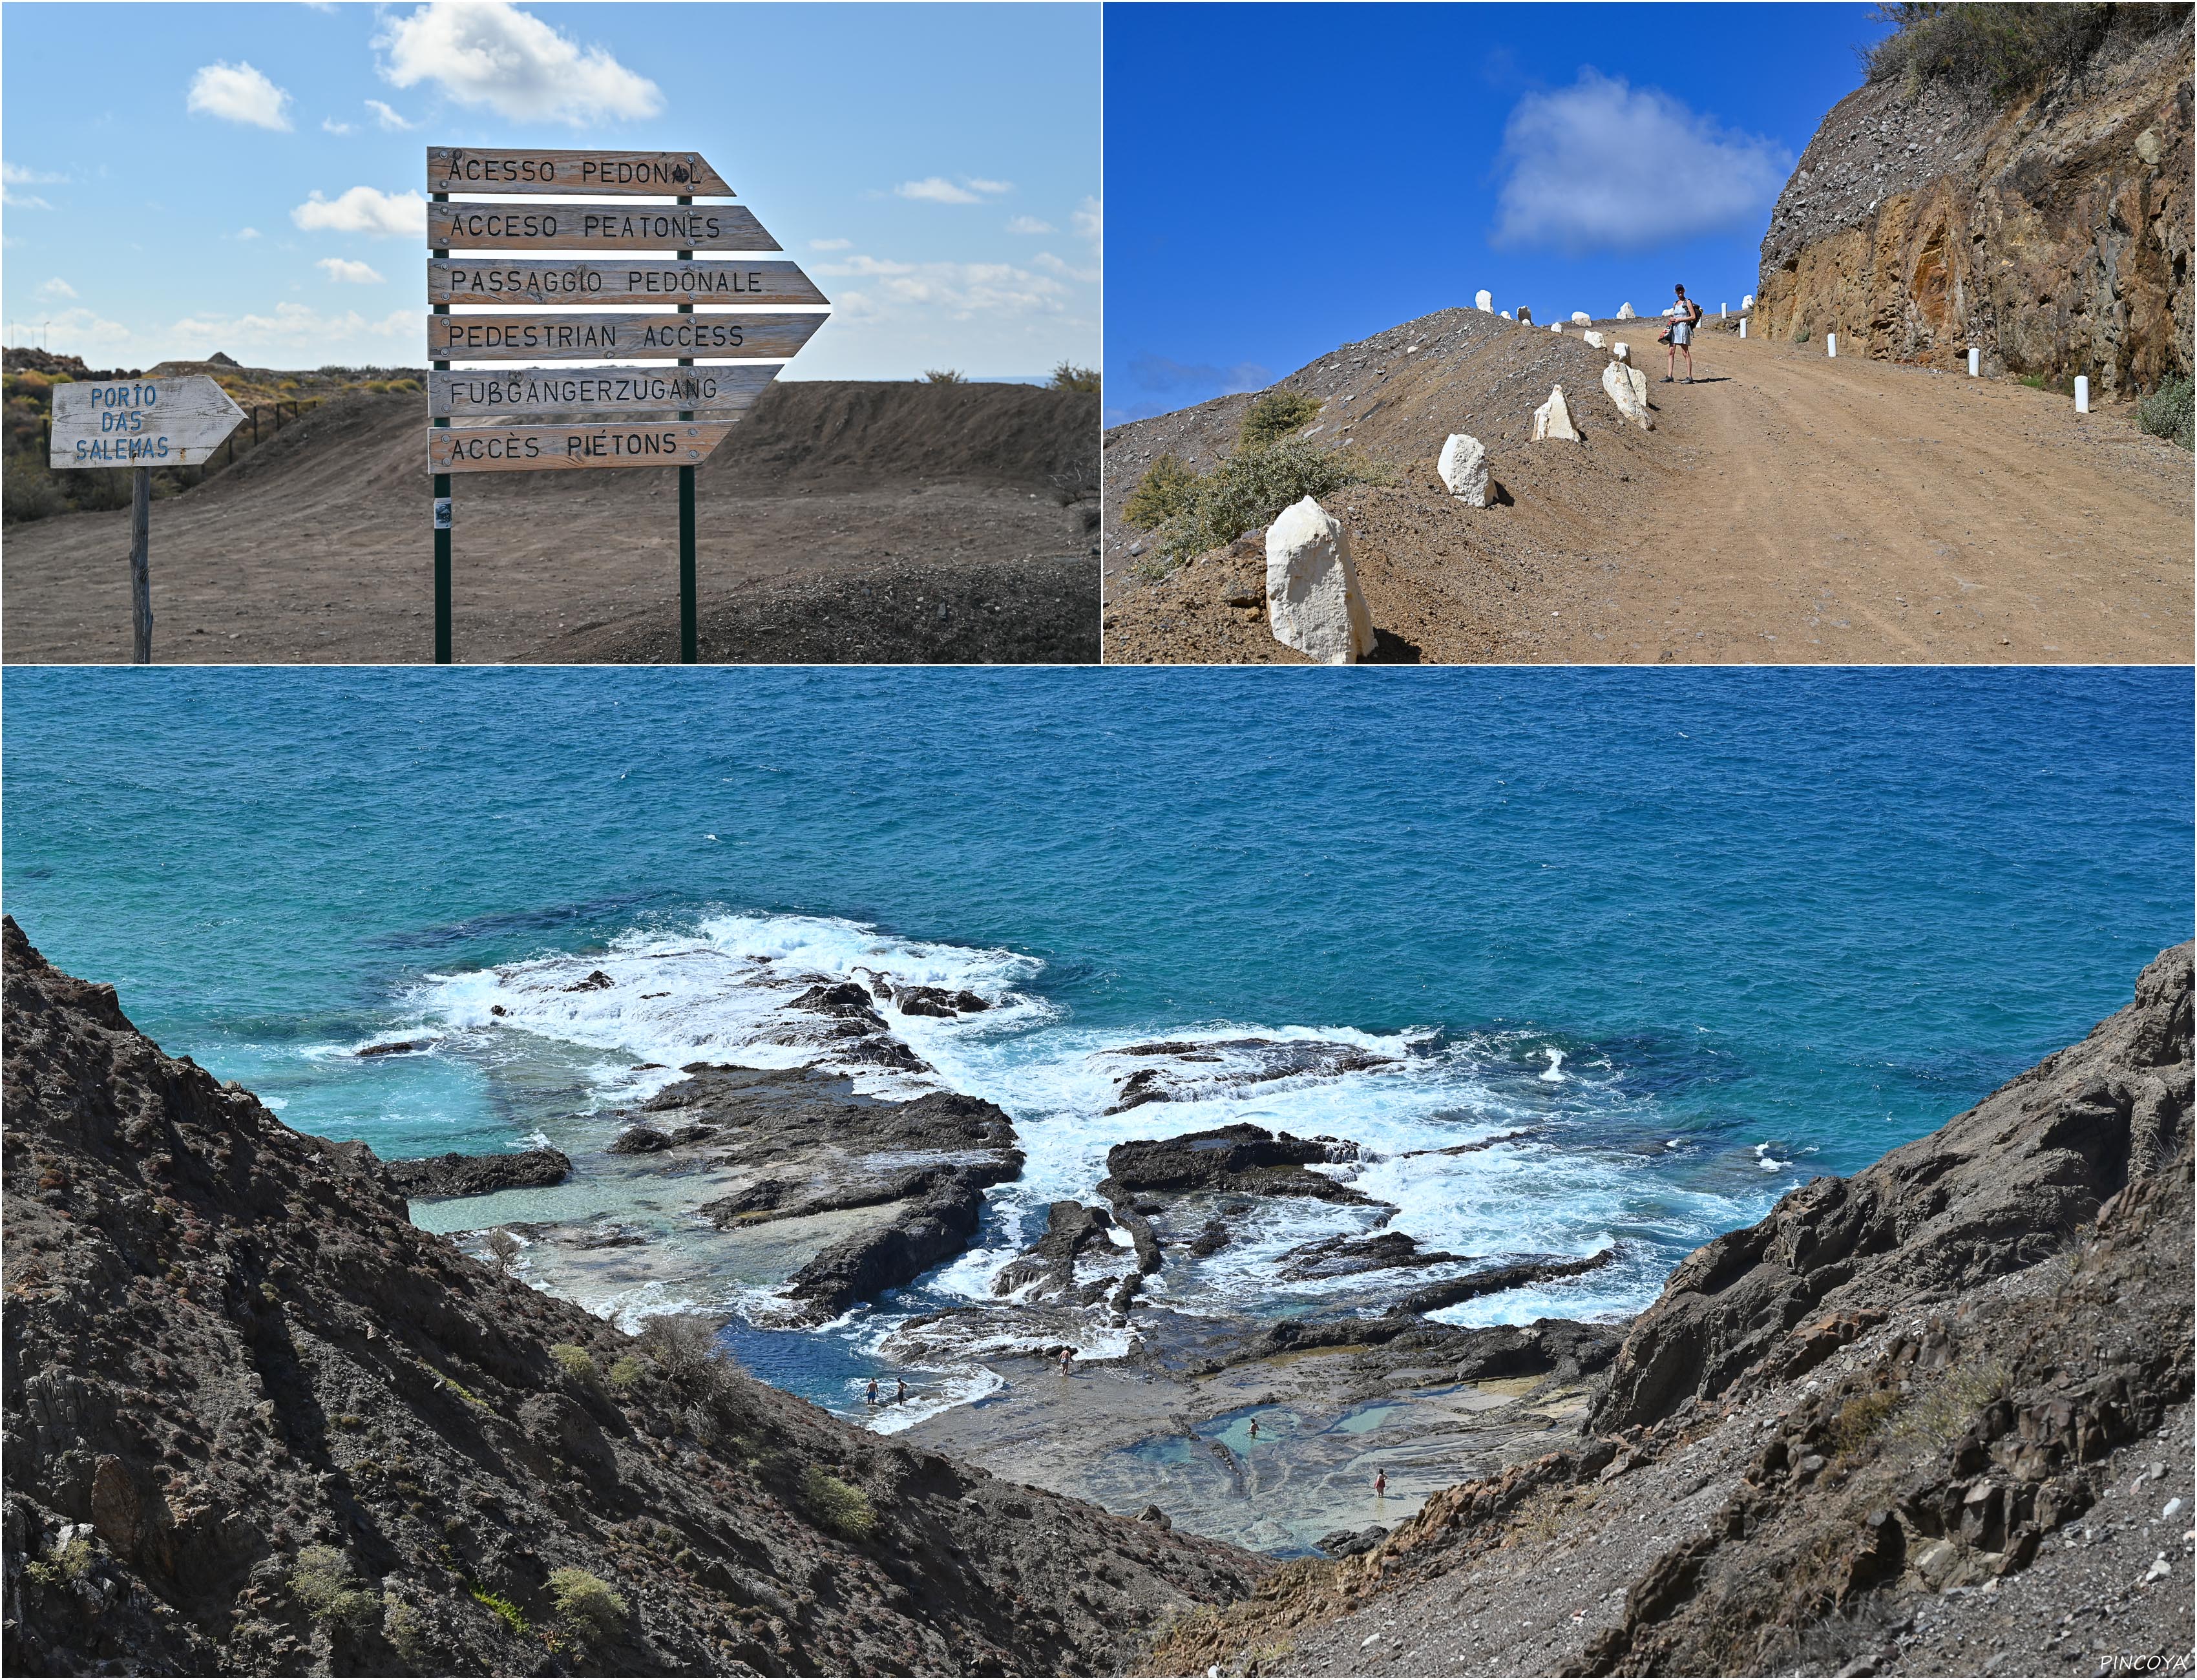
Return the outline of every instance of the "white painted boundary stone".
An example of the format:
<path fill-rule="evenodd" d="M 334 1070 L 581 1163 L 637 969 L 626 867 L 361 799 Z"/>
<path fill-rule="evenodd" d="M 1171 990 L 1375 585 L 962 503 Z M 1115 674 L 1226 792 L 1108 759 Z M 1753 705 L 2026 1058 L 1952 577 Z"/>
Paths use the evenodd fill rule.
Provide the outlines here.
<path fill-rule="evenodd" d="M 1837 335 L 1834 333 L 1826 334 L 1827 356 L 1834 359 L 1837 353 Z"/>
<path fill-rule="evenodd" d="M 1629 363 L 1629 344 L 1620 340 L 1612 346 L 1612 354 L 1616 361 Z"/>
<path fill-rule="evenodd" d="M 1550 398 L 1534 412 L 1532 441 L 1557 440 L 1580 441 L 1579 433 L 1573 424 L 1562 386 L 1558 385 L 1552 387 Z"/>
<path fill-rule="evenodd" d="M 1475 295 L 1475 306 L 1478 310 L 1486 313 L 1493 313 L 1492 293 L 1486 289 L 1480 289 Z"/>
<path fill-rule="evenodd" d="M 1510 310 L 1505 310 L 1498 311 L 1500 317 L 1507 321 L 1512 319 Z"/>
<path fill-rule="evenodd" d="M 1743 295 L 1742 306 L 1743 310 L 1753 308 L 1754 301 L 1754 293 Z"/>
<path fill-rule="evenodd" d="M 1602 376 L 1603 386 L 1623 417 L 1644 431 L 1652 431 L 1655 424 L 1648 408 L 1646 374 L 1626 364 L 1613 361 L 1606 365 Z"/>
<path fill-rule="evenodd" d="M 1373 650 L 1376 638 L 1355 575 L 1348 536 L 1342 524 L 1308 496 L 1281 513 L 1267 532 L 1267 591 L 1271 629 L 1277 640 L 1327 664 L 1351 664 Z"/>
<path fill-rule="evenodd" d="M 1553 333 L 1561 333 L 1562 328 L 1561 323 L 1551 322 L 1549 329 Z"/>
<path fill-rule="evenodd" d="M 1748 321 L 1747 317 L 1742 316 L 1739 327 L 1739 337 L 1744 339 L 1748 337 Z"/>
<path fill-rule="evenodd" d="M 1570 320 L 1573 323 L 1584 326 L 1591 324 L 1591 318 L 1586 312 L 1576 310 L 1571 313 Z"/>
<path fill-rule="evenodd" d="M 1980 349 L 1970 347 L 1967 352 L 1968 374 L 1970 378 L 1980 378 Z"/>
<path fill-rule="evenodd" d="M 2090 410 L 2090 383 L 2087 376 L 2077 376 L 2074 382 L 2074 399 L 2078 414 L 2088 414 Z"/>
<path fill-rule="evenodd" d="M 1469 435 L 1454 434 L 1448 437 L 1438 460 L 1438 472 L 1453 498 L 1475 508 L 1486 508 L 1488 478 L 1486 449 L 1480 441 Z"/>
<path fill-rule="evenodd" d="M 1631 304 L 1627 301 L 1621 304 L 1615 318 L 1619 320 L 1632 320 L 1638 318 Z"/>
<path fill-rule="evenodd" d="M 1719 318 L 1728 316 L 1729 311 L 1728 304 L 1720 303 L 1719 309 Z"/>
<path fill-rule="evenodd" d="M 1591 348 L 1602 349 L 1605 347 L 1606 342 L 1604 335 L 1591 329 L 1583 333 L 1584 342 Z"/>

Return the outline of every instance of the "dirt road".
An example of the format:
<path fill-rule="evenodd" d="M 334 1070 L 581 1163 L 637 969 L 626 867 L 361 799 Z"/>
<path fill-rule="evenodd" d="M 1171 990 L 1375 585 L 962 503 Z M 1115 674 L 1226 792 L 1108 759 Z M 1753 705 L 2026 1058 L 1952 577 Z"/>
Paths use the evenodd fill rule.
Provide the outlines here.
<path fill-rule="evenodd" d="M 1651 322 L 1597 324 L 1630 342 L 1650 375 L 1657 429 L 1646 435 L 1624 426 L 1599 388 L 1574 332 L 1536 338 L 1531 329 L 1452 325 L 1453 310 L 1338 350 L 1284 383 L 1362 414 L 1354 441 L 1397 472 L 1397 484 L 1339 493 L 1381 643 L 1376 660 L 1549 663 L 2176 663 L 2192 660 L 2193 472 L 2188 454 L 2141 432 L 2126 406 L 2078 416 L 2068 397 L 2026 387 L 1706 332 L 1696 350 L 1701 383 L 1662 385 Z M 1261 547 L 1255 535 L 1157 579 L 1141 575 L 1115 508 L 1157 453 L 1225 450 L 1247 398 L 1232 398 L 1109 434 L 1107 659 L 1296 663 L 1266 629 Z M 1481 437 L 1508 501 L 1483 511 L 1452 502 L 1434 475 L 1434 456 L 1451 431 Z M 1559 377 L 1585 437 L 1580 443 L 1527 443 L 1519 423 Z"/>
<path fill-rule="evenodd" d="M 1559 658 L 1712 661 L 2188 663 L 2192 658 L 2193 462 L 2187 454 L 2140 431 L 2126 407 L 2078 416 L 2070 398 L 2020 385 L 1823 353 L 1823 346 L 1762 343 L 1706 333 L 1696 361 L 1707 384 L 1651 386 L 1684 477 L 1637 515 L 1641 532 Z"/>

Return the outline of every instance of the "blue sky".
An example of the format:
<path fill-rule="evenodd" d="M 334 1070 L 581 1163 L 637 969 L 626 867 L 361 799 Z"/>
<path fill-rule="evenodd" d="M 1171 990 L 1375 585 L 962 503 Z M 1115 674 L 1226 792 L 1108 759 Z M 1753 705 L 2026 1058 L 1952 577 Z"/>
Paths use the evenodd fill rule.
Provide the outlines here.
<path fill-rule="evenodd" d="M 699 149 L 836 304 L 832 321 L 788 368 L 789 377 L 900 379 L 943 365 L 983 378 L 1043 374 L 1064 359 L 1093 365 L 1100 356 L 1099 21 L 1097 4 L 9 4 L 0 9 L 0 147 L 6 167 L 0 297 L 9 343 L 40 341 L 105 368 L 224 352 L 254 366 L 425 362 L 424 148 L 428 145 Z"/>
<path fill-rule="evenodd" d="M 1886 33 L 1863 4 L 1114 4 L 1106 14 L 1106 166 L 1115 222 L 1107 278 L 1106 409 L 1110 423 L 1172 410 L 1234 390 L 1258 389 L 1336 346 L 1491 289 L 1498 310 L 1528 304 L 1537 317 L 1662 309 L 1679 281 L 1712 310 L 1756 289 L 1758 249 L 1771 206 L 1823 113 L 1861 81 L 1854 47 Z"/>

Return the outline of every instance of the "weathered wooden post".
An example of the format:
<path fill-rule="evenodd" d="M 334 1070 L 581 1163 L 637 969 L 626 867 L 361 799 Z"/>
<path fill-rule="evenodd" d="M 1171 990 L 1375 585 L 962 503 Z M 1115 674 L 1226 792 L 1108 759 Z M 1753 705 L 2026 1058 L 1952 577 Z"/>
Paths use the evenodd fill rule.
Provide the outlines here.
<path fill-rule="evenodd" d="M 149 588 L 150 472 L 154 466 L 205 466 L 243 420 L 243 413 L 213 379 L 202 374 L 177 379 L 72 383 L 54 387 L 49 438 L 48 465 L 55 470 L 134 468 L 130 556 L 134 664 L 150 663 L 153 618 Z"/>
<path fill-rule="evenodd" d="M 696 255 L 781 249 L 744 206 L 694 204 L 695 197 L 732 197 L 731 189 L 699 154 L 570 151 L 480 152 L 429 148 L 429 468 L 436 475 L 439 659 L 446 659 L 449 476 L 460 472 L 676 466 L 680 468 L 681 661 L 698 659 L 693 472 L 775 376 L 782 362 L 797 353 L 827 318 L 826 313 L 754 313 L 763 304 L 824 305 L 828 302 L 793 262 L 695 260 Z M 519 305 L 564 310 L 609 304 L 674 305 L 675 313 L 451 314 L 451 305 Z M 677 253 L 617 260 L 474 258 L 469 252 L 651 252 Z M 546 361 L 611 365 L 456 368 L 455 363 Z M 645 194 L 657 202 L 565 202 L 583 194 Z M 452 194 L 558 194 L 558 202 L 454 198 Z M 614 423 L 543 423 L 550 414 L 610 416 Z M 696 314 L 696 300 L 728 304 L 734 313 Z M 742 358 L 751 365 L 701 365 L 698 357 Z"/>

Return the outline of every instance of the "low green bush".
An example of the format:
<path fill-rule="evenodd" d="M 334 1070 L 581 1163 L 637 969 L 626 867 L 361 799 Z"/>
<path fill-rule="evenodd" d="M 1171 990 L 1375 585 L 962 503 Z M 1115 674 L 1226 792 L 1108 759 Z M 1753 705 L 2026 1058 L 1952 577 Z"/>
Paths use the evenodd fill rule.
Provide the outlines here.
<path fill-rule="evenodd" d="M 27 1565 L 26 1573 L 33 1579 L 47 1585 L 64 1584 L 78 1580 L 89 1570 L 97 1556 L 90 1541 L 79 1538 L 55 1550 L 49 1559 Z"/>
<path fill-rule="evenodd" d="M 2193 449 L 2193 420 L 2197 420 L 2197 400 L 2193 400 L 2193 381 L 2188 378 L 2167 379 L 2156 392 L 2142 399 L 2136 405 L 2136 419 L 2141 428 L 2149 434 L 2172 441 L 2186 450 Z"/>
<path fill-rule="evenodd" d="M 332 1546 L 318 1545 L 304 1548 L 297 1555 L 288 1582 L 293 1596 L 311 1619 L 357 1628 L 376 1619 L 382 1608 L 380 1593 L 356 1581 L 342 1554 Z"/>
<path fill-rule="evenodd" d="M 1123 508 L 1124 520 L 1138 530 L 1152 530 L 1192 506 L 1199 475 L 1172 453 L 1161 455 L 1150 467 L 1134 491 L 1127 497 Z"/>
<path fill-rule="evenodd" d="M 577 1567 L 565 1567 L 550 1572 L 548 1585 L 559 1617 L 591 1639 L 600 1640 L 614 1631 L 628 1613 L 628 1601 L 599 1577 Z"/>
<path fill-rule="evenodd" d="M 26 455 L 9 457 L 0 475 L 0 516 L 9 524 L 51 517 L 70 511 L 68 498 L 56 475 L 49 471 L 36 456 Z"/>
<path fill-rule="evenodd" d="M 613 1362 L 608 1369 L 608 1379 L 613 1387 L 622 1391 L 629 1389 L 641 1382 L 646 1373 L 646 1368 L 640 1361 L 629 1356 L 623 1356 Z"/>
<path fill-rule="evenodd" d="M 597 1369 L 592 1355 L 586 1350 L 574 1344 L 554 1344 L 548 1350 L 552 1358 L 568 1376 L 583 1382 L 593 1382 L 597 1377 Z"/>
<path fill-rule="evenodd" d="M 1322 402 L 1306 394 L 1277 390 L 1264 393 L 1249 407 L 1239 426 L 1238 443 L 1240 450 L 1250 451 L 1262 449 L 1308 424 L 1321 410 Z"/>
<path fill-rule="evenodd" d="M 469 1596 L 496 1615 L 513 1633 L 524 1637 L 530 1631 L 530 1625 L 522 1612 L 508 1599 L 488 1590 L 468 1579 L 466 1584 Z"/>
<path fill-rule="evenodd" d="M 1176 564 L 1270 524 L 1282 510 L 1308 496 L 1319 499 L 1348 485 L 1394 484 L 1394 472 L 1349 450 L 1324 450 L 1301 438 L 1287 438 L 1261 449 L 1239 451 L 1195 480 L 1184 498 L 1182 507 L 1156 530 L 1155 548 L 1167 563 Z"/>
<path fill-rule="evenodd" d="M 1050 383 L 1051 389 L 1094 394 L 1100 393 L 1102 383 L 1099 369 L 1077 367 L 1064 360 L 1053 371 Z"/>
<path fill-rule="evenodd" d="M 968 383 L 966 377 L 959 369 L 926 369 L 917 382 L 940 385 L 957 385 Z"/>
<path fill-rule="evenodd" d="M 802 1484 L 803 1499 L 811 1515 L 822 1526 L 848 1539 L 865 1539 L 875 1532 L 877 1520 L 875 1511 L 867 1495 L 861 1489 L 812 1465 L 804 1471 Z"/>
<path fill-rule="evenodd" d="M 1875 7 L 1875 19 L 1896 25 L 1894 32 L 1862 51 L 1865 69 L 1871 81 L 1898 79 L 1910 96 L 1927 82 L 1981 90 L 2003 106 L 2041 86 L 2056 72 L 2079 65 L 2115 30 L 2151 33 L 2188 26 L 2188 9 L 2177 5 L 2094 3 L 2088 0 L 2049 0 L 2038 3 L 1942 3 L 1942 0 L 1908 0 Z"/>

